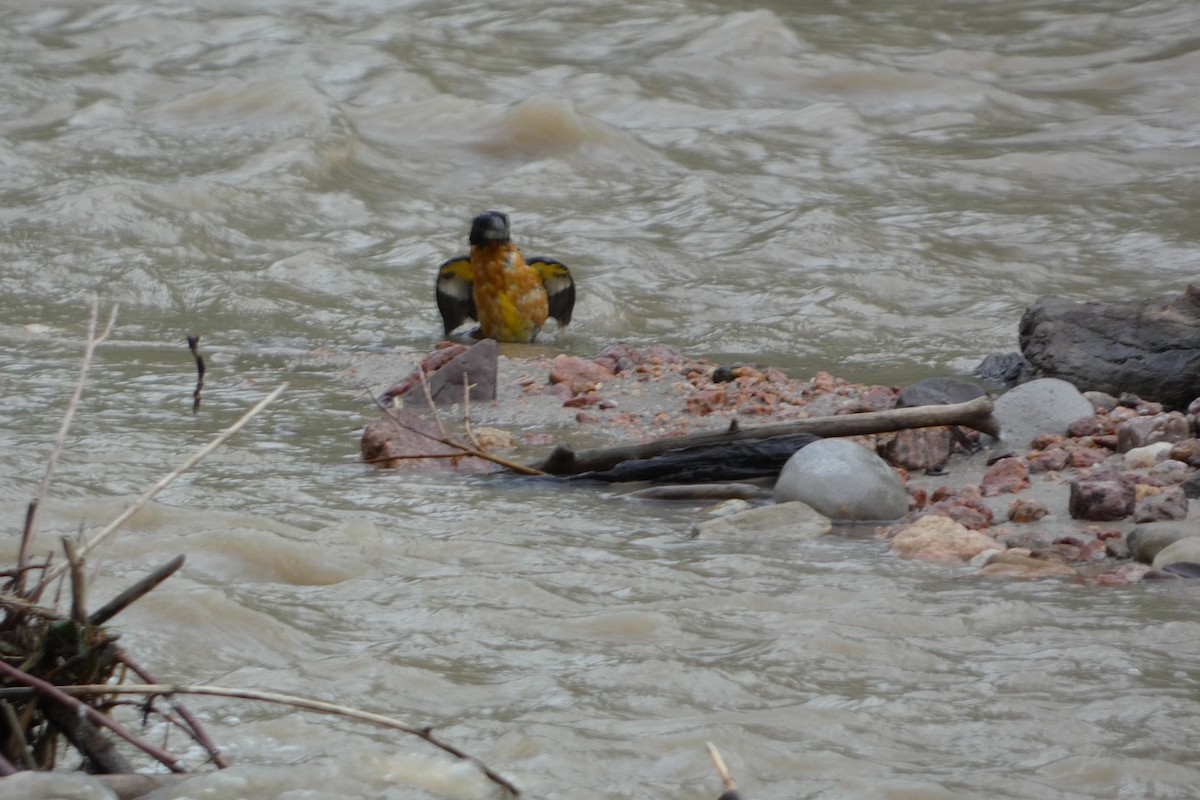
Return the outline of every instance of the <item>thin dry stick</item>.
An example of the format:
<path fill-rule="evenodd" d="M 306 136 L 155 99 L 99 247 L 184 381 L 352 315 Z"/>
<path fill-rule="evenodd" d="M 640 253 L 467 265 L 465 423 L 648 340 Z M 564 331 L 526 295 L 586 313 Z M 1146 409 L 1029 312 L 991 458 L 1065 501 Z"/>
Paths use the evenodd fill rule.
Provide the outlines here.
<path fill-rule="evenodd" d="M 418 728 L 383 715 L 317 700 L 274 692 L 203 685 L 143 684 L 124 685 L 92 685 L 51 687 L 66 695 L 136 694 L 157 695 L 185 694 L 214 696 L 266 702 L 367 722 L 411 734 L 460 759 L 472 763 L 492 781 L 505 789 L 515 798 L 521 793 L 512 783 L 495 772 L 480 760 L 435 737 L 430 726 Z M 20 696 L 21 690 L 0 689 L 0 697 Z M 16 671 L 0 662 L 7 670 Z"/>
<path fill-rule="evenodd" d="M 738 784 L 733 782 L 733 777 L 730 773 L 730 769 L 725 764 L 725 760 L 712 742 L 706 741 L 703 749 L 708 751 L 708 757 L 713 759 L 713 765 L 716 769 L 716 773 L 721 777 L 721 783 L 725 783 L 725 793 L 737 792 L 738 788 Z M 721 793 L 722 799 L 727 794 Z"/>
<path fill-rule="evenodd" d="M 434 419 L 444 441 L 449 444 L 451 438 L 443 424 L 438 408 L 433 399 L 431 390 L 424 369 L 419 369 L 420 374 L 421 384 L 427 401 L 433 413 Z"/>
<path fill-rule="evenodd" d="M 29 506 L 25 527 L 18 556 L 17 573 L 14 585 L 20 590 L 29 552 L 36 536 L 36 511 L 47 495 L 52 476 L 83 393 L 87 375 L 96 349 L 110 334 L 114 326 L 119 306 L 114 304 L 104 330 L 97 337 L 96 326 L 98 315 L 98 300 L 93 298 L 79 377 L 69 401 L 40 485 L 37 497 Z"/>
<path fill-rule="evenodd" d="M 464 414 L 463 421 L 466 435 L 472 446 L 481 451 L 487 451 L 480 443 L 474 433 L 470 412 L 470 401 L 469 394 L 470 386 L 468 382 L 468 374 L 464 371 L 463 378 L 463 394 Z"/>
<path fill-rule="evenodd" d="M 80 557 L 85 556 L 106 539 L 146 505 L 160 492 L 239 431 L 254 417 L 269 405 L 288 387 L 288 383 L 283 383 L 261 400 L 234 423 L 227 428 L 215 439 L 200 449 L 174 470 L 164 477 L 104 529 L 85 544 L 79 551 Z M 64 563 L 49 570 L 39 585 L 39 590 L 63 573 L 68 568 Z"/>
<path fill-rule="evenodd" d="M 62 543 L 70 571 L 72 594 L 72 603 L 71 618 L 78 624 L 86 627 L 88 623 L 88 616 L 86 610 L 86 582 L 84 578 L 83 560 L 79 557 L 74 541 L 68 537 L 63 537 Z"/>

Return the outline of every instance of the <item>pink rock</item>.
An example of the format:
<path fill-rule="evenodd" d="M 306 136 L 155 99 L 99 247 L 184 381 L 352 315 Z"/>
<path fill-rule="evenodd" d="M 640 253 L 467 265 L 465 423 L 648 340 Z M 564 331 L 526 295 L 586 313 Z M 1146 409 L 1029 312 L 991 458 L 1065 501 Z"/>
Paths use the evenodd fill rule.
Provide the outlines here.
<path fill-rule="evenodd" d="M 1056 472 L 1065 469 L 1068 463 L 1068 451 L 1057 447 L 1050 449 L 1030 452 L 1026 457 L 1029 473 Z"/>
<path fill-rule="evenodd" d="M 1093 466 L 1105 460 L 1108 456 L 1102 451 L 1090 448 L 1077 447 L 1069 450 L 1067 462 L 1069 466 L 1077 468 L 1084 468 Z"/>
<path fill-rule="evenodd" d="M 995 462 L 986 472 L 980 482 L 980 490 L 985 497 L 992 497 L 1007 493 L 1015 493 L 1029 488 L 1028 469 L 1023 459 L 1012 457 L 1006 457 Z"/>
<path fill-rule="evenodd" d="M 1071 518 L 1098 521 L 1122 520 L 1134 511 L 1135 491 L 1132 481 L 1113 473 L 1078 478 L 1070 483 L 1069 507 Z"/>
<path fill-rule="evenodd" d="M 574 356 L 559 354 L 552 362 L 549 377 L 551 384 L 566 384 L 574 395 L 593 390 L 614 377 L 613 372 L 598 363 Z"/>
<path fill-rule="evenodd" d="M 1174 444 L 1170 452 L 1170 458 L 1185 463 L 1191 467 L 1200 467 L 1200 439 L 1194 438 L 1189 438 Z"/>
<path fill-rule="evenodd" d="M 1063 577 L 1078 578 L 1079 572 L 1067 564 L 1053 559 L 1040 558 L 1007 551 L 1002 551 L 991 556 L 986 564 L 976 574 L 980 576 L 1020 578 L 1025 579 L 1039 579 Z"/>
<path fill-rule="evenodd" d="M 894 465 L 909 469 L 927 469 L 943 464 L 949 459 L 952 443 L 950 428 L 944 427 L 908 429 L 902 430 L 883 445 L 881 455 Z"/>
<path fill-rule="evenodd" d="M 902 557 L 930 560 L 966 562 L 985 550 L 998 548 L 996 541 L 987 535 L 971 530 L 949 518 L 937 515 L 930 515 L 921 518 L 901 530 L 892 540 L 892 550 Z"/>
<path fill-rule="evenodd" d="M 1102 425 L 1100 420 L 1095 416 L 1081 418 L 1072 423 L 1068 427 L 1068 436 L 1079 438 L 1078 437 L 1099 435 L 1102 431 Z"/>
<path fill-rule="evenodd" d="M 1188 510 L 1188 500 L 1183 489 L 1178 486 L 1164 487 L 1153 493 L 1149 493 L 1137 500 L 1133 510 L 1134 521 L 1138 523 L 1144 523 L 1168 520 L 1179 520 L 1186 519 Z"/>
<path fill-rule="evenodd" d="M 1186 417 L 1180 411 L 1135 418 L 1122 423 L 1117 429 L 1118 443 L 1117 452 L 1123 452 L 1157 442 L 1177 442 L 1191 437 L 1191 429 Z"/>
<path fill-rule="evenodd" d="M 1013 501 L 1008 510 L 1007 515 L 1008 520 L 1015 523 L 1026 523 L 1040 519 L 1048 514 L 1048 510 L 1041 502 L 1028 498 L 1018 498 Z"/>

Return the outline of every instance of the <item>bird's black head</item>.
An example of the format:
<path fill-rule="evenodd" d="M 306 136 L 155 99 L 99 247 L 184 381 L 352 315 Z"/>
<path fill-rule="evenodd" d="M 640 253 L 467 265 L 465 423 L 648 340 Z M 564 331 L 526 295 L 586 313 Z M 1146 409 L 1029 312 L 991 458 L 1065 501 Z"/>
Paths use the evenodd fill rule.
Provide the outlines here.
<path fill-rule="evenodd" d="M 489 211 L 474 217 L 468 242 L 473 246 L 481 246 L 494 243 L 506 243 L 510 241 L 509 222 L 507 215 L 496 211 Z"/>

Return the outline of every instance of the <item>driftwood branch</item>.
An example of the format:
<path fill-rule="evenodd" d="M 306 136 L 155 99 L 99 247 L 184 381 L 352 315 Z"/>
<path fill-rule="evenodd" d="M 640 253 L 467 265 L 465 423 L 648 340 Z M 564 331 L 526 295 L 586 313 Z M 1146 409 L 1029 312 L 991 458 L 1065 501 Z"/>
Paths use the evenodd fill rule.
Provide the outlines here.
<path fill-rule="evenodd" d="M 546 458 L 528 467 L 549 474 L 562 476 L 607 470 L 624 461 L 650 458 L 684 448 L 727 444 L 739 441 L 805 434 L 823 437 L 840 437 L 880 433 L 912 428 L 943 426 L 959 426 L 971 428 L 995 437 L 999 437 L 999 424 L 992 414 L 993 404 L 989 397 L 981 397 L 968 402 L 956 404 L 919 406 L 882 411 L 812 418 L 769 425 L 737 428 L 729 431 L 668 438 L 642 444 L 612 447 L 576 452 L 566 445 L 560 445 Z"/>
<path fill-rule="evenodd" d="M 71 686 L 54 687 L 27 676 L 0 661 L 0 669 L 39 691 L 52 692 L 82 706 L 73 696 L 121 694 L 160 695 L 184 694 L 213 696 L 266 702 L 370 723 L 416 736 L 449 754 L 474 765 L 491 781 L 504 789 L 513 797 L 520 797 L 520 792 L 516 786 L 475 757 L 434 736 L 432 727 L 416 727 L 386 716 L 322 701 L 274 692 L 201 685 L 145 684 Z M 23 690 L 0 689 L 0 698 L 19 696 Z"/>

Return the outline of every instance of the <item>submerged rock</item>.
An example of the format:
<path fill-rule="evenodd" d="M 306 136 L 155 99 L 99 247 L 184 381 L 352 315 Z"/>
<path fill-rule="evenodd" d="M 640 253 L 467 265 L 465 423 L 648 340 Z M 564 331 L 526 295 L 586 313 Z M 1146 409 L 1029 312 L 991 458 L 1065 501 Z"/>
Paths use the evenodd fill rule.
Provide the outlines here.
<path fill-rule="evenodd" d="M 766 534 L 784 534 L 790 539 L 802 540 L 815 538 L 828 534 L 832 529 L 832 521 L 803 502 L 784 502 L 752 509 L 700 522 L 693 526 L 693 535 L 700 538 L 730 537 L 734 536 L 749 537 Z"/>
<path fill-rule="evenodd" d="M 931 560 L 967 562 L 984 551 L 1001 549 L 999 544 L 990 536 L 971 530 L 949 518 L 937 515 L 930 515 L 921 518 L 900 530 L 892 539 L 892 549 L 901 556 Z"/>
<path fill-rule="evenodd" d="M 811 443 L 793 455 L 785 464 L 775 485 L 775 497 L 778 502 L 798 500 L 807 503 L 819 512 L 835 520 L 892 520 L 903 516 L 908 510 L 908 496 L 902 482 L 882 458 L 858 444 L 842 439 L 823 439 Z"/>

